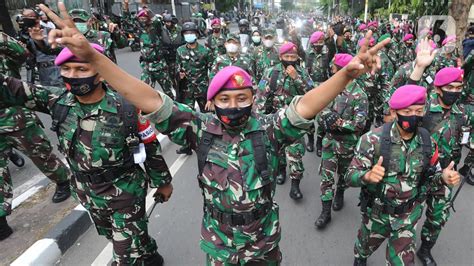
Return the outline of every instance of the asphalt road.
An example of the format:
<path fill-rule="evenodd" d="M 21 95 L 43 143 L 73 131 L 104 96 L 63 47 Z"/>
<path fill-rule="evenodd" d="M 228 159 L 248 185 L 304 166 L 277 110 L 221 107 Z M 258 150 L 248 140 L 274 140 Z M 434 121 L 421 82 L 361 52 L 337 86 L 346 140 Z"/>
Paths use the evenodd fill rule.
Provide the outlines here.
<path fill-rule="evenodd" d="M 321 160 L 313 153 L 307 153 L 304 158 L 306 171 L 302 184 L 303 200 L 296 203 L 288 197 L 290 186 L 289 181 L 277 188 L 276 200 L 280 205 L 280 215 L 282 227 L 282 239 L 280 244 L 283 255 L 283 265 L 351 265 L 353 261 L 353 245 L 357 230 L 360 224 L 360 214 L 357 206 L 359 189 L 350 188 L 346 193 L 344 210 L 333 214 L 331 224 L 323 231 L 317 231 L 314 227 L 314 222 L 320 211 L 319 186 L 320 178 L 317 171 Z M 205 257 L 198 244 L 199 240 L 202 212 L 202 199 L 196 178 L 197 172 L 197 162 L 195 154 L 191 156 L 178 156 L 175 152 L 177 146 L 166 140 L 162 143 L 164 147 L 164 156 L 169 167 L 175 172 L 173 181 L 174 191 L 170 201 L 156 207 L 150 219 L 149 228 L 150 233 L 157 241 L 160 253 L 164 256 L 166 265 L 204 265 Z M 440 265 L 473 265 L 474 233 L 473 229 L 474 215 L 472 201 L 474 194 L 474 187 L 466 185 L 457 200 L 456 209 L 433 250 L 434 255 Z M 103 265 L 111 259 L 110 244 L 106 250 L 108 242 L 105 238 L 98 236 L 95 230 L 92 226 L 61 259 L 58 265 Z M 127 48 L 117 52 L 119 64 L 132 74 L 138 76 L 140 71 L 138 64 L 138 53 L 133 53 Z M 384 265 L 386 241 L 369 259 L 369 265 Z M 419 224 L 418 231 L 422 228 Z"/>

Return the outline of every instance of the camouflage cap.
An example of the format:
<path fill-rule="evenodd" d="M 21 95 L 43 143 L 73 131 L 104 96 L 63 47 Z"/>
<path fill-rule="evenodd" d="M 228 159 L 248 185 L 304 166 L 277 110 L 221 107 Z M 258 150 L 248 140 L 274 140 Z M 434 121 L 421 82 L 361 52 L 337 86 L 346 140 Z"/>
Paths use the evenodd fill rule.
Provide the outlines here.
<path fill-rule="evenodd" d="M 83 22 L 87 22 L 90 18 L 91 16 L 86 10 L 82 9 L 73 9 L 69 11 L 69 14 L 74 21 L 80 20 Z"/>
<path fill-rule="evenodd" d="M 276 35 L 276 31 L 274 29 L 270 28 L 265 28 L 267 29 L 262 30 L 262 34 L 264 37 L 269 36 L 274 36 Z"/>
<path fill-rule="evenodd" d="M 226 39 L 226 41 L 233 40 L 238 41 L 239 43 L 240 39 L 240 35 L 239 37 L 238 33 L 232 33 L 228 35 Z"/>

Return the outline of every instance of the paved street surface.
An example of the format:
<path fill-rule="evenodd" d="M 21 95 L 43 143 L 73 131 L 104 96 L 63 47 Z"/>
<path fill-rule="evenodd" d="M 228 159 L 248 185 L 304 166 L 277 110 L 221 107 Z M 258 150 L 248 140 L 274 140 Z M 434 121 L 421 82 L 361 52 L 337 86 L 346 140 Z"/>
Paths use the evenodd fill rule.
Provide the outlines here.
<path fill-rule="evenodd" d="M 306 170 L 302 183 L 303 201 L 296 203 L 288 197 L 290 186 L 289 182 L 277 188 L 276 200 L 280 205 L 280 214 L 282 229 L 281 249 L 283 253 L 283 265 L 351 265 L 353 260 L 353 243 L 360 220 L 359 210 L 357 206 L 359 189 L 351 188 L 346 192 L 345 207 L 341 212 L 333 213 L 332 222 L 325 231 L 317 231 L 314 227 L 314 221 L 319 214 L 321 207 L 319 196 L 319 176 L 317 172 L 321 160 L 313 153 L 307 153 L 304 159 Z M 164 155 L 168 165 L 174 173 L 174 192 L 169 202 L 156 207 L 150 219 L 150 233 L 157 241 L 160 253 L 164 256 L 166 265 L 203 265 L 205 257 L 198 244 L 199 240 L 202 212 L 202 199 L 196 178 L 197 170 L 197 162 L 195 154 L 191 156 L 178 156 L 175 152 L 177 146 L 166 140 L 161 144 L 165 146 Z M 474 213 L 471 201 L 474 197 L 474 187 L 466 185 L 458 198 L 456 206 L 457 211 L 447 225 L 433 251 L 439 265 L 473 265 L 474 257 L 474 233 L 473 229 Z M 106 239 L 98 236 L 95 230 L 92 226 L 60 260 L 59 265 L 103 265 L 110 261 L 112 253 Z M 20 169 L 10 166 L 16 191 L 24 192 L 33 186 L 32 178 L 42 184 L 48 183 L 31 162 L 27 161 L 26 166 Z M 139 77 L 140 71 L 138 60 L 139 53 L 132 53 L 128 47 L 117 52 L 119 64 L 132 74 Z M 369 260 L 369 265 L 384 265 L 385 242 Z M 49 130 L 50 118 L 41 114 L 47 133 L 56 147 L 56 136 Z M 54 209 L 55 205 L 50 202 L 51 190 L 44 198 L 47 203 L 37 210 L 38 214 L 44 208 Z M 5 257 L 3 243 L 0 249 L 0 257 Z"/>
<path fill-rule="evenodd" d="M 360 223 L 360 214 L 357 206 L 359 189 L 351 188 L 346 194 L 345 207 L 341 212 L 333 213 L 332 222 L 325 231 L 317 231 L 313 224 L 319 214 L 321 207 L 319 196 L 319 176 L 317 172 L 321 160 L 313 153 L 307 153 L 304 159 L 306 170 L 302 184 L 303 200 L 297 204 L 289 197 L 290 181 L 277 188 L 276 200 L 280 205 L 280 214 L 282 226 L 282 236 L 281 247 L 283 254 L 283 265 L 351 265 L 353 261 L 353 246 L 355 235 Z M 197 162 L 196 155 L 188 156 L 178 156 L 175 152 L 178 146 L 171 144 L 166 146 L 164 153 L 168 166 L 176 170 L 173 181 L 174 191 L 170 201 L 155 208 L 149 223 L 150 234 L 157 240 L 160 253 L 164 256 L 166 265 L 204 265 L 204 254 L 199 247 L 199 241 L 202 212 L 202 199 L 196 178 L 197 172 Z M 473 259 L 474 237 L 472 227 L 474 220 L 473 206 L 467 201 L 473 198 L 474 188 L 466 184 L 458 199 L 457 211 L 447 226 L 434 249 L 434 254 L 440 265 L 472 265 Z M 92 226 L 89 231 L 65 254 L 59 263 L 61 265 L 103 265 L 111 259 L 111 246 L 104 250 L 109 242 L 103 237 L 99 237 Z M 137 54 L 125 49 L 119 52 L 119 64 L 125 67 L 131 74 L 138 74 Z M 369 265 L 383 265 L 385 260 L 385 243 L 369 260 Z"/>

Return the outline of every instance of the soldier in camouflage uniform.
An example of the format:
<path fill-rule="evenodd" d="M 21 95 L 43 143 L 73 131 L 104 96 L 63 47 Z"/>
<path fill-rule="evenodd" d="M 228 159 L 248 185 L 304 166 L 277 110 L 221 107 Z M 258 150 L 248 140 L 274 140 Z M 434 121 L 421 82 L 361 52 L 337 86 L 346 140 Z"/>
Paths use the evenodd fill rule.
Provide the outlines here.
<path fill-rule="evenodd" d="M 181 26 L 177 24 L 178 20 L 175 15 L 168 14 L 164 14 L 163 19 L 164 25 L 161 30 L 161 40 L 163 43 L 163 55 L 165 59 L 168 66 L 169 74 L 174 85 L 174 88 L 177 88 L 177 77 L 175 76 L 176 72 L 176 52 L 178 47 L 185 44 L 181 31 L 182 30 Z"/>
<path fill-rule="evenodd" d="M 346 29 L 344 32 L 344 43 L 346 47 L 346 49 L 350 54 L 354 55 L 357 53 L 356 49 L 356 45 L 352 39 L 352 32 L 350 29 Z"/>
<path fill-rule="evenodd" d="M 472 119 L 473 113 L 467 113 L 462 104 L 457 104 L 456 101 L 460 98 L 463 85 L 463 70 L 453 67 L 441 69 L 435 76 L 434 85 L 436 88 L 431 94 L 430 99 L 427 104 L 427 110 L 423 120 L 423 127 L 428 130 L 433 138 L 437 142 L 439 149 L 439 161 L 442 169 L 447 168 L 452 160 L 457 166 L 460 162 L 462 145 L 468 144 L 468 138 L 463 139 L 469 132 L 472 127 Z M 449 211 L 452 191 L 449 186 L 444 185 L 439 187 L 433 188 L 428 195 L 426 202 L 426 219 L 421 232 L 422 245 L 418 251 L 417 255 L 423 263 L 423 265 L 437 265 L 431 254 L 431 249 L 435 245 L 440 233 L 450 216 Z M 469 167 L 473 162 L 472 153 L 472 148 L 469 156 L 465 159 L 463 169 L 460 169 L 459 173 L 467 173 Z"/>
<path fill-rule="evenodd" d="M 289 42 L 281 46 L 279 51 L 280 63 L 264 72 L 263 77 L 259 83 L 255 102 L 254 111 L 261 114 L 271 114 L 276 112 L 282 108 L 286 108 L 291 102 L 294 97 L 301 95 L 312 89 L 314 84 L 305 69 L 300 67 L 297 63 L 298 57 L 296 44 Z M 299 185 L 304 173 L 304 168 L 302 158 L 305 152 L 305 149 L 302 138 L 299 141 L 291 145 L 280 151 L 282 155 L 280 160 L 279 173 L 277 180 L 277 184 L 284 184 L 286 177 L 286 161 L 288 161 L 290 172 L 289 176 L 292 182 L 290 193 L 290 197 L 296 200 L 303 198 Z"/>
<path fill-rule="evenodd" d="M 250 56 L 249 57 L 253 58 L 253 55 L 257 49 L 261 48 L 263 43 L 262 44 L 262 39 L 261 32 L 258 30 L 253 30 L 252 33 L 249 47 L 248 48 L 246 53 Z"/>
<path fill-rule="evenodd" d="M 251 58 L 248 57 L 248 55 L 241 53 L 240 37 L 236 34 L 228 34 L 225 45 L 226 49 L 226 54 L 218 56 L 213 63 L 209 76 L 210 80 L 216 75 L 218 71 L 227 66 L 237 66 L 245 70 L 253 77 L 254 77 Z"/>
<path fill-rule="evenodd" d="M 400 42 L 399 49 L 400 50 L 398 53 L 399 55 L 397 63 L 397 68 L 407 63 L 409 63 L 413 62 L 416 56 L 415 49 L 413 48 L 414 46 L 414 35 L 412 34 L 406 34 L 403 38 L 401 44 Z"/>
<path fill-rule="evenodd" d="M 320 84 L 328 79 L 330 71 L 329 66 L 329 61 L 328 54 L 323 52 L 325 37 L 324 33 L 320 31 L 312 33 L 309 39 L 309 47 L 306 56 L 305 67 L 311 78 L 316 85 Z M 317 140 L 316 142 L 317 156 L 321 157 L 322 151 L 322 140 L 324 136 L 324 133 L 320 127 L 318 127 L 317 132 Z M 307 133 L 308 141 L 306 145 L 307 152 L 314 152 L 314 138 L 315 128 L 313 127 L 311 132 Z"/>
<path fill-rule="evenodd" d="M 129 101 L 142 110 L 159 131 L 170 136 L 173 141 L 181 145 L 189 143 L 193 149 L 198 149 L 199 182 L 204 200 L 204 213 L 201 232 L 201 248 L 207 255 L 208 265 L 250 264 L 279 265 L 281 261 L 279 246 L 281 235 L 278 206 L 273 200 L 276 188 L 275 181 L 278 170 L 278 151 L 302 138 L 306 131 L 311 125 L 316 114 L 333 99 L 352 80 L 367 71 L 376 71 L 377 52 L 385 43 L 372 49 L 362 48 L 360 54 L 350 64 L 325 83 L 302 96 L 295 97 L 288 107 L 270 115 L 260 115 L 252 113 L 253 95 L 253 86 L 250 75 L 240 68 L 231 66 L 221 70 L 212 81 L 208 89 L 207 99 L 211 100 L 216 113 L 200 113 L 183 104 L 177 103 L 163 93 L 154 91 L 150 86 L 137 80 L 91 48 L 70 20 L 60 18 L 41 4 L 42 9 L 61 29 L 61 43 L 67 45 L 78 56 L 90 62 L 94 66 L 99 66 L 100 75 Z M 60 3 L 61 16 L 66 13 L 64 4 Z"/>
<path fill-rule="evenodd" d="M 335 212 L 343 209 L 344 193 L 346 186 L 344 180 L 344 175 L 353 156 L 354 149 L 361 134 L 365 127 L 368 109 L 368 98 L 363 88 L 364 84 L 357 79 L 347 86 L 343 92 L 319 114 L 317 119 L 319 126 L 324 130 L 325 134 L 322 144 L 322 158 L 320 168 L 321 181 L 320 186 L 322 206 L 322 210 L 320 215 L 315 222 L 315 226 L 319 229 L 323 228 L 331 221 L 331 205 Z M 350 54 L 335 54 L 334 65 L 340 70 L 349 63 L 352 58 Z M 337 188 L 335 181 L 336 173 L 338 177 Z"/>
<path fill-rule="evenodd" d="M 260 81 L 265 71 L 270 68 L 274 66 L 280 62 L 278 50 L 275 46 L 275 31 L 272 29 L 263 29 L 263 45 L 260 46 L 253 52 L 251 61 L 253 62 L 254 66 L 255 80 Z"/>
<path fill-rule="evenodd" d="M 175 88 L 171 78 L 168 65 L 163 56 L 163 45 L 160 34 L 162 27 L 162 23 L 158 17 L 151 18 L 151 14 L 147 10 L 142 10 L 137 14 L 140 25 L 140 32 L 138 33 L 140 38 L 140 66 L 142 69 L 142 73 L 140 79 L 153 86 L 157 81 L 164 93 L 173 98 L 174 98 L 172 89 Z M 132 20 L 130 13 L 128 11 L 128 0 L 124 5 L 123 15 L 126 20 Z"/>
<path fill-rule="evenodd" d="M 466 87 L 463 91 L 461 101 L 465 106 L 466 112 L 470 114 L 474 113 L 474 26 L 471 26 L 466 33 L 466 37 L 463 43 L 463 53 L 464 63 L 463 67 L 464 73 L 464 83 Z M 474 174 L 468 175 L 463 173 L 463 175 L 468 177 L 467 183 L 474 186 Z M 474 127 L 471 128 L 470 137 L 471 136 L 470 145 L 472 149 L 474 146 Z M 470 117 L 473 119 L 469 122 L 472 124 L 474 123 L 474 117 Z"/>
<path fill-rule="evenodd" d="M 56 183 L 57 187 L 52 199 L 54 203 L 62 202 L 70 197 L 70 171 L 52 151 L 53 149 L 49 140 L 41 127 L 42 123 L 34 112 L 19 106 L 7 106 L 0 104 L 0 217 L 0 240 L 7 238 L 13 231 L 8 225 L 5 217 L 11 213 L 11 206 L 13 197 L 12 190 L 12 182 L 8 166 L 8 158 L 13 148 L 20 150 L 31 159 L 36 166 L 52 181 Z M 0 36 L 0 74 L 12 76 L 16 78 L 21 78 L 20 73 L 21 64 L 26 60 L 28 53 L 24 45 L 2 32 Z"/>
<path fill-rule="evenodd" d="M 223 33 L 221 24 L 221 20 L 217 18 L 216 18 L 211 21 L 212 32 L 209 36 L 206 43 L 206 47 L 211 51 L 211 62 L 215 62 L 213 61 L 220 55 L 224 55 L 226 52 L 225 45 L 224 45 L 226 41 L 226 35 Z"/>
<path fill-rule="evenodd" d="M 453 170 L 453 161 L 442 173 L 438 161 L 438 149 L 436 143 L 427 130 L 420 128 L 418 124 L 422 117 L 426 100 L 426 89 L 416 85 L 405 85 L 396 90 L 390 100 L 391 115 L 396 118 L 395 122 L 386 124 L 382 127 L 370 131 L 361 137 L 356 147 L 355 154 L 345 178 L 348 185 L 354 187 L 362 187 L 361 198 L 362 223 L 357 235 L 354 248 L 355 260 L 353 265 L 366 265 L 367 258 L 388 238 L 388 243 L 386 251 L 386 263 L 390 265 L 414 265 L 415 249 L 416 224 L 422 215 L 424 196 L 428 188 L 446 185 L 452 186 L 457 184 L 460 179 L 459 173 Z"/>
<path fill-rule="evenodd" d="M 460 61 L 461 61 L 457 53 L 456 46 L 456 36 L 454 35 L 452 36 L 448 36 L 443 40 L 441 50 L 438 54 L 437 66 L 436 67 L 437 70 L 441 70 L 443 68 L 452 67 L 456 67 L 460 66 Z"/>
<path fill-rule="evenodd" d="M 119 30 L 116 24 L 111 23 L 109 28 L 112 32 L 97 30 L 92 29 L 91 23 L 92 19 L 89 13 L 82 9 L 74 9 L 69 12 L 77 27 L 81 32 L 90 42 L 98 44 L 105 48 L 104 54 L 108 57 L 114 62 L 117 63 L 115 52 L 115 48 L 119 49 L 124 48 L 127 44 L 127 40 L 123 33 Z"/>
<path fill-rule="evenodd" d="M 195 102 L 197 102 L 201 112 L 205 112 L 207 90 L 208 82 L 208 74 L 211 62 L 211 52 L 205 47 L 197 42 L 198 30 L 197 26 L 192 22 L 187 22 L 183 24 L 182 30 L 186 44 L 178 48 L 176 60 L 179 78 L 178 96 L 177 101 L 185 104 L 194 110 Z M 183 146 L 176 152 L 179 154 L 187 154 L 191 156 L 192 152 L 189 146 Z"/>
<path fill-rule="evenodd" d="M 148 184 L 152 187 L 158 187 L 155 197 L 167 200 L 172 190 L 170 174 L 161 154 L 161 147 L 149 122 L 140 118 L 135 107 L 124 100 L 104 83 L 100 82 L 100 76 L 91 64 L 79 61 L 68 48 L 64 48 L 58 56 L 55 62 L 60 68 L 66 87 L 37 87 L 14 78 L 1 75 L 0 97 L 2 105 L 23 105 L 33 110 L 51 114 L 53 122 L 53 130 L 57 133 L 60 151 L 65 155 L 73 172 L 72 185 L 75 198 L 88 210 L 99 234 L 103 235 L 113 243 L 114 256 L 112 265 L 162 265 L 163 259 L 158 253 L 155 241 L 148 235 L 145 202 Z M 103 52 L 103 48 L 96 44 L 91 44 L 96 51 Z M 138 164 L 144 162 L 146 174 Z M 139 154 L 142 160 L 137 161 L 134 155 Z M 74 26 L 73 21 L 69 20 L 69 25 Z"/>
<path fill-rule="evenodd" d="M 385 115 L 390 115 L 384 112 L 384 107 L 388 113 L 388 109 L 384 106 L 387 104 L 390 97 L 390 91 L 391 89 L 390 84 L 391 80 L 395 73 L 396 69 L 396 61 L 391 57 L 390 53 L 394 49 L 390 49 L 390 45 L 393 45 L 393 41 L 387 46 L 381 50 L 379 55 L 381 59 L 381 70 L 376 74 L 375 79 L 375 85 L 377 90 L 373 99 L 374 109 L 375 123 L 375 127 L 380 127 L 384 123 L 383 119 Z M 390 37 L 386 35 L 382 35 L 377 42 L 380 42 Z"/>

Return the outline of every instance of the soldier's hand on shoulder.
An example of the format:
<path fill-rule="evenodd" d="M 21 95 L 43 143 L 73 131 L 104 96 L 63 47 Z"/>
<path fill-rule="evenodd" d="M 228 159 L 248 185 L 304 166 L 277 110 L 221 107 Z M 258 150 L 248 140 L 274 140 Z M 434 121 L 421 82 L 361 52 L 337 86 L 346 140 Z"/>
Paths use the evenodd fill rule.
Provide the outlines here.
<path fill-rule="evenodd" d="M 385 174 L 385 169 L 382 165 L 383 161 L 383 156 L 379 157 L 377 164 L 372 167 L 371 171 L 368 172 L 364 175 L 363 180 L 368 183 L 379 183 L 383 178 Z"/>
<path fill-rule="evenodd" d="M 157 189 L 153 196 L 155 200 L 156 201 L 161 203 L 166 202 L 169 200 L 173 191 L 173 187 L 171 183 L 160 186 L 158 189 L 157 187 Z"/>
<path fill-rule="evenodd" d="M 454 162 L 452 161 L 448 166 L 448 167 L 443 170 L 442 177 L 444 182 L 449 186 L 456 186 L 460 181 L 460 177 L 461 179 L 459 172 L 455 171 L 454 168 Z"/>

